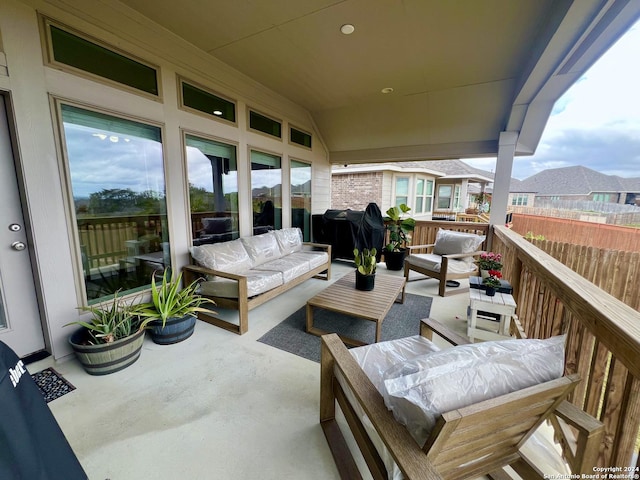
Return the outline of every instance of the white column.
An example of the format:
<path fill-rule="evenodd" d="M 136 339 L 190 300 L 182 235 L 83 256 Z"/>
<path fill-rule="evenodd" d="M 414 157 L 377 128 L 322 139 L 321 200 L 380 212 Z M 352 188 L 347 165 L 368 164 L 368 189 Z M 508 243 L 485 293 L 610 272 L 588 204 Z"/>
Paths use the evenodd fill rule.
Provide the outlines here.
<path fill-rule="evenodd" d="M 490 224 L 504 225 L 506 217 L 507 206 L 513 162 L 515 150 L 518 138 L 518 132 L 510 131 L 500 132 L 499 145 L 491 205 L 490 220 Z"/>

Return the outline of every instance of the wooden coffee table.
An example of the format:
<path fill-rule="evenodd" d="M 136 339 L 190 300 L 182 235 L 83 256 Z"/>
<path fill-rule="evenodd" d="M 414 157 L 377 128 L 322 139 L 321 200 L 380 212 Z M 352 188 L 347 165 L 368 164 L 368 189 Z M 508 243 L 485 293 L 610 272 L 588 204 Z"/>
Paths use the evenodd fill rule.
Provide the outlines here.
<path fill-rule="evenodd" d="M 320 308 L 376 322 L 376 328 L 375 343 L 380 341 L 382 323 L 391 307 L 395 302 L 404 303 L 405 297 L 405 277 L 399 276 L 376 274 L 375 287 L 372 291 L 360 291 L 355 288 L 355 270 L 340 279 L 306 302 L 306 332 L 319 336 L 332 332 L 324 331 L 313 326 L 313 308 Z M 355 346 L 366 345 L 363 342 L 339 335 L 344 343 Z"/>

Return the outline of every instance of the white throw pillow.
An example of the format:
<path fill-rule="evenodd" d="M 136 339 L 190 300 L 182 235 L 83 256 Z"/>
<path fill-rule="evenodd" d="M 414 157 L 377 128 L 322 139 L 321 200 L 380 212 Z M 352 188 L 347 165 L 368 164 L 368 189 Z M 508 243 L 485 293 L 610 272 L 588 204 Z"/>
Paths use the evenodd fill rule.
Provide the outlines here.
<path fill-rule="evenodd" d="M 535 339 L 494 341 L 459 346 L 424 355 L 395 365 L 384 373 L 384 393 L 385 403 L 399 422 L 406 426 L 416 441 L 423 445 L 440 414 L 561 377 L 564 370 L 564 353 L 565 335 L 542 340 Z"/>
<path fill-rule="evenodd" d="M 300 229 L 296 227 L 286 228 L 275 230 L 275 235 L 282 255 L 288 255 L 302 250 L 303 239 L 302 238 L 302 233 Z"/>
<path fill-rule="evenodd" d="M 436 235 L 436 240 L 434 245 L 433 254 L 439 255 L 443 255 L 465 253 L 472 253 L 476 251 L 484 241 L 486 237 L 474 234 L 441 229 L 439 229 Z"/>

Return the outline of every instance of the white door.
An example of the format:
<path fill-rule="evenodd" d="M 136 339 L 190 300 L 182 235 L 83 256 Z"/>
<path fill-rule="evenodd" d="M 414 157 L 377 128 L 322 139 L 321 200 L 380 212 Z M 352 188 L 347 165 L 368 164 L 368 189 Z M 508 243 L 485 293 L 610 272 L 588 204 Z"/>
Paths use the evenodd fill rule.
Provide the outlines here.
<path fill-rule="evenodd" d="M 15 351 L 21 357 L 41 350 L 45 348 L 30 258 L 28 241 L 23 218 L 9 130 L 6 99 L 0 92 L 0 339 Z"/>

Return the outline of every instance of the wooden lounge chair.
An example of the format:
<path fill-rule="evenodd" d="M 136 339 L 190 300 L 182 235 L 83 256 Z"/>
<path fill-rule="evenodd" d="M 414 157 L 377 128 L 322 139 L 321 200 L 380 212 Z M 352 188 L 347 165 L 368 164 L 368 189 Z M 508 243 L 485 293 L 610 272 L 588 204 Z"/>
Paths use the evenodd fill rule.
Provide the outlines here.
<path fill-rule="evenodd" d="M 565 400 L 579 381 L 578 375 L 570 375 L 445 413 L 440 417 L 425 444 L 421 447 L 386 407 L 381 395 L 336 335 L 322 336 L 320 421 L 341 477 L 349 480 L 362 478 L 336 419 L 336 401 L 340 408 L 374 479 L 387 479 L 387 470 L 368 430 L 364 426 L 358 411 L 365 413 L 381 441 L 406 479 L 452 479 L 459 480 L 487 475 L 499 480 L 511 478 L 502 467 L 509 465 L 523 478 L 544 478 L 545 473 L 532 463 L 521 450 L 522 445 L 545 420 L 565 422 L 577 433 L 577 449 L 570 452 L 568 441 L 560 442 L 566 449 L 564 456 L 575 474 L 592 474 L 603 434 L 603 425 Z M 431 329 L 436 329 L 446 340 L 468 342 L 465 338 L 450 332 L 432 320 L 423 321 L 422 334 L 430 339 Z"/>
<path fill-rule="evenodd" d="M 440 229 L 437 234 L 435 244 L 417 245 L 408 247 L 408 255 L 405 260 L 404 267 L 404 274 L 407 281 L 409 281 L 409 272 L 413 270 L 426 276 L 439 280 L 439 296 L 466 292 L 467 288 L 458 288 L 446 290 L 447 282 L 468 278 L 477 273 L 477 268 L 473 262 L 475 257 L 479 256 L 483 251 L 478 249 L 485 239 L 483 236 Z M 419 251 L 424 253 L 414 253 Z"/>

